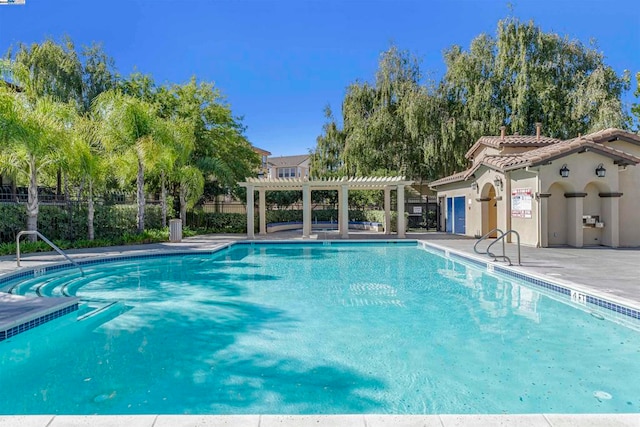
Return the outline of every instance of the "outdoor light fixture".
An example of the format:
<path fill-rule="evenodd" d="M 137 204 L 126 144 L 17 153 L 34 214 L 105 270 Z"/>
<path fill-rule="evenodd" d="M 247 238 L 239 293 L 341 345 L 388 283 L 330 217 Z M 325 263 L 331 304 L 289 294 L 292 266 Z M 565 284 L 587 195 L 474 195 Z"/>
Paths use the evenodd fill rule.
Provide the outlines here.
<path fill-rule="evenodd" d="M 498 176 L 496 176 L 494 180 L 494 183 L 495 187 L 500 189 L 502 191 L 503 183 L 502 179 Z"/>
<path fill-rule="evenodd" d="M 595 170 L 596 175 L 601 178 L 605 177 L 606 173 L 606 169 L 604 167 L 602 163 L 601 162 Z"/>
<path fill-rule="evenodd" d="M 478 185 L 476 181 L 473 181 L 471 185 L 471 187 L 473 190 L 477 190 L 478 189 Z"/>
<path fill-rule="evenodd" d="M 559 171 L 560 175 L 564 178 L 567 178 L 569 175 L 570 170 L 569 169 L 567 166 L 567 164 L 563 164 L 563 165 Z"/>

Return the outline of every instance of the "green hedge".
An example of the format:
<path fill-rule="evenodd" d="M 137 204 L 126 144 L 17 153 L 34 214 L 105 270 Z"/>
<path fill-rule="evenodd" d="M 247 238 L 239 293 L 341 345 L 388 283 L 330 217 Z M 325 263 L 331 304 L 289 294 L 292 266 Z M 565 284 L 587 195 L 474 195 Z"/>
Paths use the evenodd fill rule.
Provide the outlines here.
<path fill-rule="evenodd" d="M 38 219 L 38 230 L 53 241 L 81 241 L 87 239 L 87 213 L 86 206 L 76 205 L 67 206 L 61 205 L 41 205 Z M 132 240 L 137 231 L 137 205 L 96 205 L 94 227 L 96 240 L 107 239 L 118 243 L 124 236 L 130 236 L 125 240 Z M 186 226 L 201 232 L 214 233 L 246 233 L 246 215 L 234 213 L 207 213 L 200 211 L 188 212 Z M 26 229 L 26 209 L 24 205 L 12 204 L 0 205 L 0 242 L 15 242 L 15 237 L 19 231 Z M 266 223 L 302 221 L 302 210 L 271 210 L 266 212 Z M 161 207 L 157 205 L 145 205 L 145 229 L 161 229 Z M 369 211 L 349 210 L 349 221 L 367 221 L 384 223 L 384 211 Z M 312 210 L 312 221 L 338 221 L 338 211 L 334 209 Z M 392 231 L 396 230 L 397 214 L 392 211 Z M 256 215 L 255 226 L 257 230 L 259 220 Z"/>
<path fill-rule="evenodd" d="M 77 240 L 86 239 L 88 235 L 86 206 L 74 204 L 69 206 L 63 205 L 41 205 L 39 209 L 38 222 L 38 230 L 49 239 L 56 240 Z M 94 223 L 95 239 L 111 239 L 121 237 L 126 233 L 135 233 L 137 229 L 137 205 L 96 205 L 95 210 Z M 0 242 L 8 242 L 15 241 L 16 234 L 20 231 L 26 229 L 26 206 L 19 204 L 1 204 L 0 209 Z M 145 229 L 161 229 L 161 207 L 157 205 L 145 205 Z"/>
<path fill-rule="evenodd" d="M 210 213 L 199 211 L 187 212 L 187 225 L 191 228 L 210 233 L 224 232 L 227 233 L 242 233 L 246 232 L 246 215 L 238 213 Z"/>

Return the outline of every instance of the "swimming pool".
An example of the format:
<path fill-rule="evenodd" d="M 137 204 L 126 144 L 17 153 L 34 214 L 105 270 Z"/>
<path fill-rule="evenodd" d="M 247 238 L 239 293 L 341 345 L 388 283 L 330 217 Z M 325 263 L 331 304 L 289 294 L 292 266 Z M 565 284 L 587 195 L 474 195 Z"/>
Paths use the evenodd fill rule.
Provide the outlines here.
<path fill-rule="evenodd" d="M 414 243 L 384 244 L 238 244 L 215 253 L 137 259 L 85 266 L 85 279 L 70 270 L 25 281 L 17 290 L 29 295 L 38 283 L 49 283 L 40 292 L 55 296 L 63 287 L 96 308 L 120 301 L 99 314 L 78 321 L 73 313 L 0 343 L 0 385 L 13 393 L 0 401 L 1 414 L 129 414 L 144 413 L 243 414 L 264 413 L 297 414 L 322 413 L 555 413 L 639 412 L 640 400 L 640 332 L 571 305 L 569 298 L 540 291 L 508 278 L 421 249 Z"/>

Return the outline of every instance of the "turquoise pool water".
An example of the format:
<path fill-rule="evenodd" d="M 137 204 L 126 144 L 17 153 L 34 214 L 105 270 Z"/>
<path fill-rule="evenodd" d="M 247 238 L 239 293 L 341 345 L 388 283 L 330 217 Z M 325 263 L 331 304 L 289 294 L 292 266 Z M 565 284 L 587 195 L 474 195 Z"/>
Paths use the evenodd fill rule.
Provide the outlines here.
<path fill-rule="evenodd" d="M 38 280 L 50 283 L 40 291 L 56 296 L 63 284 L 95 308 L 117 300 L 122 303 L 80 322 L 74 313 L 0 343 L 0 384 L 4 392 L 0 404 L 1 414 L 136 414 L 143 413 L 232 414 L 274 413 L 281 414 L 388 413 L 401 414 L 444 413 L 561 413 L 640 412 L 640 332 L 576 308 L 558 296 L 549 296 L 507 278 L 495 276 L 407 244 L 236 245 L 215 254 L 179 256 L 85 266 L 86 277 L 81 279 L 71 270 Z M 36 281 L 30 280 L 17 290 L 28 295 L 34 292 Z"/>

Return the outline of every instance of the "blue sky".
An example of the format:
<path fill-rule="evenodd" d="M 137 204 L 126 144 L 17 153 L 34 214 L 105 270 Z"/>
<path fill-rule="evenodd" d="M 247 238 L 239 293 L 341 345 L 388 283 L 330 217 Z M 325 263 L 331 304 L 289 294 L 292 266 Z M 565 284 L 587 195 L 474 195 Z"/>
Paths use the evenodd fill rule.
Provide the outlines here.
<path fill-rule="evenodd" d="M 195 75 L 201 80 L 214 82 L 225 96 L 235 114 L 243 117 L 251 143 L 279 155 L 303 154 L 312 148 L 324 122 L 323 107 L 329 103 L 338 117 L 346 86 L 356 80 L 373 80 L 380 53 L 393 43 L 422 57 L 422 68 L 438 79 L 443 73 L 442 51 L 455 43 L 467 48 L 474 37 L 483 32 L 494 34 L 498 20 L 511 14 L 523 20 L 532 19 L 546 31 L 552 31 L 586 43 L 593 38 L 611 66 L 619 73 L 628 68 L 634 75 L 640 70 L 640 15 L 636 1 L 550 0 L 511 1 L 511 12 L 507 1 L 381 0 L 216 1 L 212 0 L 26 0 L 25 6 L 0 6 L 0 53 L 5 53 L 11 44 L 39 42 L 49 35 L 57 39 L 66 34 L 78 45 L 99 41 L 115 60 L 118 71 L 125 76 L 135 70 L 152 75 L 157 83 L 181 83 Z M 629 93 L 625 98 L 630 103 L 634 98 Z"/>

